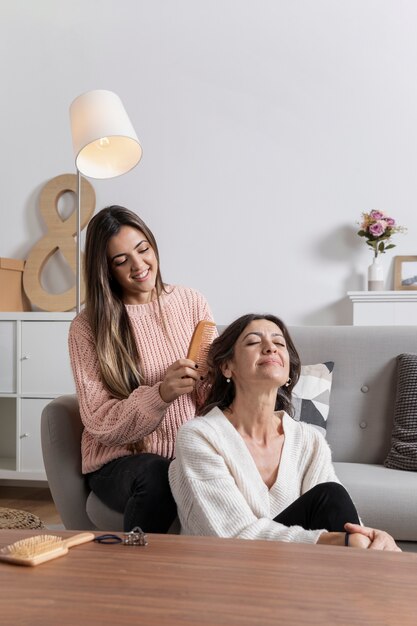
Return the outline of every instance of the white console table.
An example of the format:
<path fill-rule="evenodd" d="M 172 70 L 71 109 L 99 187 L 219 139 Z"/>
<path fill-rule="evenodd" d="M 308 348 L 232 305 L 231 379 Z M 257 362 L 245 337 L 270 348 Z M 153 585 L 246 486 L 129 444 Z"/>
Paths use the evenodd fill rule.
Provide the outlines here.
<path fill-rule="evenodd" d="M 348 292 L 348 295 L 353 305 L 353 325 L 373 326 L 382 325 L 417 325 L 417 290 L 409 291 L 362 291 Z"/>

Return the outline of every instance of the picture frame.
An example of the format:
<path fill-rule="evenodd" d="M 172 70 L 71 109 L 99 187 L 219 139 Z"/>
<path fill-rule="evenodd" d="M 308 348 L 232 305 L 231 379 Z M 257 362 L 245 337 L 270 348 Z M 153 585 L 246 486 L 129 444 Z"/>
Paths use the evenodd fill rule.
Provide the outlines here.
<path fill-rule="evenodd" d="M 396 256 L 394 262 L 394 290 L 417 290 L 417 256 Z"/>

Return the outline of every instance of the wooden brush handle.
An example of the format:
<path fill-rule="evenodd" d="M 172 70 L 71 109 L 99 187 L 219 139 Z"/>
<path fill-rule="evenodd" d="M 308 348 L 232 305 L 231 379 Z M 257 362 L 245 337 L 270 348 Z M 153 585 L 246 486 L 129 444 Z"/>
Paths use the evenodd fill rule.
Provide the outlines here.
<path fill-rule="evenodd" d="M 70 548 L 74 546 L 79 545 L 83 543 L 89 542 L 94 540 L 95 536 L 92 532 L 84 532 L 75 535 L 67 539 L 63 539 L 63 547 Z"/>

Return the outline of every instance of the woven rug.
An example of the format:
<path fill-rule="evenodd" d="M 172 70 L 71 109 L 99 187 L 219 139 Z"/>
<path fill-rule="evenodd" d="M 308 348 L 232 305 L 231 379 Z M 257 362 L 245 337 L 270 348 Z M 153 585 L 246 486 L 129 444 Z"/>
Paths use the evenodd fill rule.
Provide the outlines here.
<path fill-rule="evenodd" d="M 39 517 L 29 512 L 20 510 L 0 507 L 0 529 L 40 529 L 45 528 L 44 524 Z"/>

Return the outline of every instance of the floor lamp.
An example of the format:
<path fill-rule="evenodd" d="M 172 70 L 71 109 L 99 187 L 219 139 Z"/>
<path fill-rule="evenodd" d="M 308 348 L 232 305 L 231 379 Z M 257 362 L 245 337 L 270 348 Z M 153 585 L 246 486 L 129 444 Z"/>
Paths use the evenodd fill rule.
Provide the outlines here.
<path fill-rule="evenodd" d="M 81 305 L 81 194 L 81 175 L 91 178 L 100 179 L 112 178 L 124 174 L 137 165 L 142 155 L 142 149 L 134 129 L 120 99 L 115 93 L 105 90 L 92 90 L 77 97 L 70 106 L 71 131 L 77 172 L 77 221 L 76 244 L 76 311 L 80 313 Z"/>

